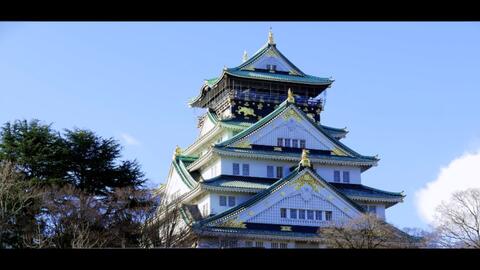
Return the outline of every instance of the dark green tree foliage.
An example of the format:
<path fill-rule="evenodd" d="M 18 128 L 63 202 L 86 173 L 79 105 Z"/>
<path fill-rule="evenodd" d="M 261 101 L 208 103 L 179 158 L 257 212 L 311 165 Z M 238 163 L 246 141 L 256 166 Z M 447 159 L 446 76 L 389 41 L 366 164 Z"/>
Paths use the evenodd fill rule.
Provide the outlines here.
<path fill-rule="evenodd" d="M 25 204 L 25 208 L 17 210 L 18 213 L 29 213 L 20 215 L 29 222 L 22 221 L 21 227 L 30 229 L 24 232 L 18 232 L 16 240 L 12 237 L 7 247 L 59 247 L 63 248 L 80 247 L 137 247 L 145 209 L 151 207 L 149 191 L 143 188 L 144 175 L 137 161 L 121 160 L 121 145 L 111 138 L 105 139 L 88 130 L 79 129 L 67 130 L 62 134 L 52 129 L 50 125 L 43 124 L 37 120 L 29 121 L 24 120 L 5 124 L 0 131 L 0 163 L 7 162 L 14 164 L 15 169 L 21 176 L 14 179 L 12 183 L 35 183 L 42 195 L 40 204 Z"/>
<path fill-rule="evenodd" d="M 0 160 L 4 160 L 12 162 L 16 164 L 19 170 L 25 174 L 26 180 L 31 180 L 33 179 L 47 181 L 53 181 L 63 178 L 65 171 L 65 159 L 66 149 L 63 140 L 59 134 L 51 129 L 51 125 L 47 125 L 41 124 L 39 120 L 33 120 L 29 122 L 25 120 L 18 120 L 13 123 L 6 123 L 0 131 Z"/>
<path fill-rule="evenodd" d="M 25 175 L 27 180 L 34 180 L 46 183 L 62 185 L 69 183 L 75 187 L 90 194 L 101 195 L 108 195 L 114 188 L 131 187 L 140 187 L 145 181 L 144 176 L 137 161 L 120 161 L 121 153 L 121 146 L 112 138 L 105 139 L 88 130 L 77 129 L 66 130 L 64 136 L 52 129 L 50 125 L 41 124 L 37 119 L 29 122 L 16 120 L 13 124 L 7 122 L 0 131 L 0 160 L 7 160 L 15 163 Z"/>
<path fill-rule="evenodd" d="M 112 138 L 106 139 L 100 137 L 91 131 L 78 129 L 73 130 L 66 130 L 65 134 L 64 143 L 68 154 L 66 167 L 67 169 L 65 179 L 74 186 L 90 194 L 102 195 L 106 195 L 111 192 L 114 188 L 133 187 L 137 187 L 144 183 L 143 174 L 140 167 L 136 161 L 121 161 L 117 165 L 117 161 L 120 157 L 121 146 Z"/>

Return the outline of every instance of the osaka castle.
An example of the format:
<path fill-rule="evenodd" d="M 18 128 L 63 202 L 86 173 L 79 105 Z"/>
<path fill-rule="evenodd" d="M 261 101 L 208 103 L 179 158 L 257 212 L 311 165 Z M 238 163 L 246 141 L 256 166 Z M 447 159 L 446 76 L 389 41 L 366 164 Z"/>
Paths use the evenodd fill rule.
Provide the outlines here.
<path fill-rule="evenodd" d="M 347 221 L 366 213 L 373 213 L 379 218 L 385 220 L 387 209 L 403 201 L 405 195 L 401 192 L 384 191 L 363 184 L 362 173 L 377 165 L 379 159 L 375 156 L 362 155 L 341 142 L 349 132 L 345 129 L 323 125 L 322 114 L 325 105 L 321 95 L 335 80 L 306 74 L 280 52 L 270 30 L 266 44 L 250 57 L 244 52 L 243 62 L 236 67 L 223 69 L 219 76 L 204 82 L 197 97 L 189 102 L 190 107 L 203 108 L 205 113 L 198 120 L 198 138 L 188 147 L 176 148 L 166 183 L 162 188 L 166 199 L 180 202 L 183 226 L 189 226 L 197 238 L 195 247 L 204 248 L 241 247 L 288 248 L 322 247 L 322 237 L 318 232 L 320 228 Z"/>

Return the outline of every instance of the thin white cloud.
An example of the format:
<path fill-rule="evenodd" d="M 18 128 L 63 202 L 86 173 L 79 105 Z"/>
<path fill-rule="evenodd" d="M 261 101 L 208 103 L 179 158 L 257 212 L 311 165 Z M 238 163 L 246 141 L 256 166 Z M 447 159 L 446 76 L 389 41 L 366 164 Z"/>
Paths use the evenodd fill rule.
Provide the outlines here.
<path fill-rule="evenodd" d="M 140 142 L 135 138 L 133 136 L 126 133 L 123 133 L 122 132 L 121 137 L 127 145 L 140 145 Z"/>
<path fill-rule="evenodd" d="M 428 183 L 421 189 L 416 192 L 416 199 L 417 209 L 420 217 L 430 224 L 434 224 L 435 218 L 435 209 L 441 202 L 449 200 L 453 192 L 464 190 L 470 188 L 480 188 L 480 151 L 470 153 L 466 153 L 450 162 L 447 166 L 441 169 L 439 174 L 436 179 Z"/>

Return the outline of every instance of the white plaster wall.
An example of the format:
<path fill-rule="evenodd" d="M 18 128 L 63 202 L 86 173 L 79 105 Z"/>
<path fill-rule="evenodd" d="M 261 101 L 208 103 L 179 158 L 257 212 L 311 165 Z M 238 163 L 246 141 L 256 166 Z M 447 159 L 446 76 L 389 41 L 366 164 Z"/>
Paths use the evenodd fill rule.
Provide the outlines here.
<path fill-rule="evenodd" d="M 235 159 L 223 157 L 221 160 L 221 173 L 227 175 L 233 175 L 233 163 L 240 163 L 240 175 L 242 175 L 242 164 L 249 164 L 250 170 L 250 176 L 257 177 L 267 177 L 267 166 L 274 166 L 274 177 L 276 177 L 276 166 L 283 166 L 283 173 L 284 177 L 290 174 L 289 168 L 298 164 L 295 162 L 284 162 L 263 160 L 241 159 Z"/>
<path fill-rule="evenodd" d="M 200 170 L 201 175 L 203 178 L 204 179 L 210 179 L 217 176 L 221 174 L 221 166 L 220 159 L 217 159 Z"/>
<path fill-rule="evenodd" d="M 277 146 L 277 138 L 281 138 L 302 139 L 306 140 L 306 148 L 322 150 L 330 150 L 334 148 L 334 144 L 324 135 L 320 132 L 308 122 L 305 120 L 298 121 L 293 118 L 286 120 L 281 115 L 272 122 L 248 137 L 249 141 L 253 144 Z"/>
<path fill-rule="evenodd" d="M 208 216 L 211 212 L 211 207 L 210 209 L 211 202 L 211 198 L 210 194 L 206 194 L 202 197 L 196 202 L 197 206 L 202 214 L 203 217 Z M 203 211 L 205 205 L 207 205 L 207 211 L 205 214 Z"/>
<path fill-rule="evenodd" d="M 219 197 L 220 195 L 225 196 L 235 196 L 236 198 L 236 203 L 234 207 L 237 205 L 242 203 L 249 199 L 252 195 L 243 194 L 235 193 L 211 193 L 209 194 L 210 202 L 210 210 L 212 214 L 217 214 L 227 210 L 232 207 L 228 207 L 228 197 L 227 200 L 227 206 L 220 206 Z"/>
<path fill-rule="evenodd" d="M 200 136 L 202 136 L 212 129 L 215 125 L 209 118 L 206 114 L 205 116 L 205 119 L 202 127 L 200 131 Z"/>
<path fill-rule="evenodd" d="M 172 199 L 172 196 L 179 196 L 189 191 L 190 191 L 190 189 L 182 180 L 176 171 L 172 166 L 169 176 L 167 180 L 167 185 L 165 190 L 167 198 Z"/>
<path fill-rule="evenodd" d="M 334 171 L 336 170 L 340 171 L 340 183 L 344 183 L 343 180 L 343 171 L 349 171 L 350 173 L 350 183 L 353 184 L 361 184 L 361 172 L 360 168 L 356 167 L 344 166 L 329 166 L 314 164 L 314 167 L 316 171 L 321 177 L 327 181 L 332 182 L 334 182 Z"/>
<path fill-rule="evenodd" d="M 349 218 L 345 213 L 332 203 L 318 195 L 313 195 L 310 200 L 305 200 L 300 193 L 291 197 L 287 197 L 283 198 L 278 202 L 274 204 L 260 213 L 249 219 L 247 219 L 247 222 L 257 223 L 280 224 L 292 225 L 311 226 L 324 226 L 329 222 L 324 219 L 324 211 L 332 211 L 332 222 L 342 222 Z M 293 219 L 289 218 L 290 214 L 288 209 L 287 212 L 287 218 L 281 218 L 280 213 L 280 208 L 294 209 L 317 210 L 323 211 L 323 220 Z"/>

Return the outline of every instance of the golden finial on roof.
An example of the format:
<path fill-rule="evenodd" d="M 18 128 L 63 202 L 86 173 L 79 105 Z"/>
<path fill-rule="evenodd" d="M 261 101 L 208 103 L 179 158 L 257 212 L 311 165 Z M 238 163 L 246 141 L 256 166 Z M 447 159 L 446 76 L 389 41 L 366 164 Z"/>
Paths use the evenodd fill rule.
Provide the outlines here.
<path fill-rule="evenodd" d="M 289 87 L 288 92 L 288 94 L 287 101 L 291 103 L 294 103 L 295 101 L 295 99 L 292 91 Z"/>
<path fill-rule="evenodd" d="M 175 149 L 174 156 L 174 157 L 178 156 L 182 153 L 182 149 L 177 145 Z"/>
<path fill-rule="evenodd" d="M 302 152 L 301 158 L 300 165 L 304 167 L 311 167 L 311 163 L 309 158 L 308 155 L 309 151 L 305 149 L 303 149 Z"/>
<path fill-rule="evenodd" d="M 269 31 L 268 38 L 268 44 L 273 44 L 271 45 L 275 44 L 274 42 L 273 31 L 272 33 L 272 29 L 271 26 Z"/>
<path fill-rule="evenodd" d="M 246 62 L 248 59 L 248 55 L 246 50 L 244 50 L 243 57 L 243 62 Z"/>

